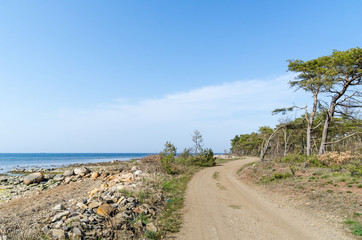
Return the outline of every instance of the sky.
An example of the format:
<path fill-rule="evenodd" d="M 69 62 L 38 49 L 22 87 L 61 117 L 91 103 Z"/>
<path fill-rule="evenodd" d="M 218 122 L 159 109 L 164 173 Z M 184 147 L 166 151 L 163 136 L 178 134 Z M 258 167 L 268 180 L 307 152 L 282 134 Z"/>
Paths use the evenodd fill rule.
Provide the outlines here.
<path fill-rule="evenodd" d="M 361 46 L 362 34 L 362 0 L 338 1 L 332 0 L 308 1 L 186 1 L 148 1 L 94 1 L 0 0 L 0 152 L 160 152 L 166 140 L 174 143 L 179 151 L 193 145 L 191 140 L 194 129 L 198 129 L 204 137 L 204 147 L 212 148 L 216 153 L 230 149 L 230 141 L 235 135 L 256 132 L 260 126 L 276 126 L 281 116 L 272 116 L 270 112 L 276 108 L 298 104 L 304 106 L 311 103 L 309 94 L 289 89 L 288 82 L 296 76 L 287 71 L 287 59 L 298 59 L 307 60 L 330 54 L 334 49 L 343 50 Z"/>

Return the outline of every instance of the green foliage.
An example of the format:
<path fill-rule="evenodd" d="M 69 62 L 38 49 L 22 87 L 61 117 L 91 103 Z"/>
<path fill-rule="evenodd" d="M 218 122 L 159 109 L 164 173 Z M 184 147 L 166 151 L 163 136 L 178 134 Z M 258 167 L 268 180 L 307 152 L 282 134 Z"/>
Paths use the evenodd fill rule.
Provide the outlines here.
<path fill-rule="evenodd" d="M 145 234 L 146 239 L 155 240 L 162 239 L 161 233 L 159 232 L 155 232 L 147 230 L 146 229 Z"/>
<path fill-rule="evenodd" d="M 242 155 L 255 155 L 259 154 L 260 148 L 260 146 L 263 141 L 263 139 L 261 135 L 257 133 L 252 133 L 250 134 L 246 134 L 236 135 L 234 139 L 231 140 L 231 149 L 230 149 L 233 154 Z"/>
<path fill-rule="evenodd" d="M 192 172 L 178 176 L 172 176 L 171 179 L 166 179 L 161 183 L 160 187 L 167 197 L 166 201 L 166 205 L 162 215 L 159 220 L 163 231 L 173 232 L 177 232 L 180 228 L 182 223 L 182 219 L 180 210 L 182 209 L 184 202 L 184 196 L 186 189 L 188 183 L 192 176 Z"/>
<path fill-rule="evenodd" d="M 172 165 L 175 161 L 176 152 L 176 148 L 172 143 L 167 141 L 164 148 L 163 152 L 160 153 L 161 159 L 161 164 L 163 169 L 169 174 L 173 174 L 174 172 Z"/>
<path fill-rule="evenodd" d="M 348 225 L 352 233 L 357 236 L 362 236 L 362 224 L 359 222 L 352 219 L 347 219 L 344 223 Z"/>
<path fill-rule="evenodd" d="M 213 149 L 203 149 L 200 155 L 194 156 L 194 160 L 193 161 L 194 165 L 205 167 L 210 167 L 215 165 L 216 164 L 213 151 L 211 150 Z"/>
<path fill-rule="evenodd" d="M 260 182 L 265 183 L 271 182 L 277 180 L 285 179 L 294 176 L 290 173 L 288 172 L 282 173 L 278 172 L 269 177 L 266 176 L 262 176 L 261 180 L 260 178 Z"/>
<path fill-rule="evenodd" d="M 299 154 L 288 154 L 288 155 L 281 159 L 280 160 L 281 162 L 290 163 L 297 163 L 306 162 L 307 158 L 307 156 Z"/>
<path fill-rule="evenodd" d="M 138 221 L 141 220 L 142 224 L 145 225 L 149 223 L 148 217 L 143 213 L 142 213 L 136 217 L 132 222 L 132 224 L 134 224 Z"/>

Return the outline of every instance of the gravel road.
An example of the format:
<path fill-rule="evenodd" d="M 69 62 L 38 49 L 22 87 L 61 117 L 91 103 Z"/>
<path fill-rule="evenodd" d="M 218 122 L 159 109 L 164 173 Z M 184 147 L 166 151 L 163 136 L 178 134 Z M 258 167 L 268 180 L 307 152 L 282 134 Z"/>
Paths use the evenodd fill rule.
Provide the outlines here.
<path fill-rule="evenodd" d="M 184 211 L 184 224 L 180 232 L 175 238 L 188 240 L 215 239 L 225 240 L 240 239 L 262 239 L 289 240 L 294 239 L 299 240 L 324 239 L 333 240 L 354 239 L 346 235 L 342 228 L 338 229 L 334 228 L 328 221 L 299 210 L 295 209 L 291 206 L 279 205 L 269 200 L 267 196 L 260 193 L 253 189 L 252 185 L 248 185 L 237 178 L 236 172 L 244 165 L 258 160 L 255 158 L 250 157 L 240 160 L 232 161 L 210 168 L 206 168 L 195 175 L 190 182 L 188 186 Z"/>

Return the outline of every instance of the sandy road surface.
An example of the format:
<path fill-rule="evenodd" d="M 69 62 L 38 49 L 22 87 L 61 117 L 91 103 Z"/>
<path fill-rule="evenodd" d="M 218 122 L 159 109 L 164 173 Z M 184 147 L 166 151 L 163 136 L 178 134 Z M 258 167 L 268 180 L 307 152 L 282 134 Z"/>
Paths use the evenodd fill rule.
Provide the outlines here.
<path fill-rule="evenodd" d="M 190 182 L 187 189 L 184 213 L 184 225 L 179 234 L 175 237 L 178 239 L 193 239 L 198 240 L 205 239 L 209 240 L 214 239 L 226 240 L 237 239 L 264 239 L 287 240 L 296 239 L 300 240 L 329 239 L 351 239 L 340 229 L 333 229 L 324 221 L 316 216 L 309 216 L 308 213 L 299 211 L 291 207 L 281 206 L 268 200 L 267 196 L 263 196 L 257 192 L 250 186 L 237 179 L 236 172 L 242 165 L 258 160 L 250 157 L 242 160 L 233 161 L 211 168 L 207 168 L 196 174 Z"/>

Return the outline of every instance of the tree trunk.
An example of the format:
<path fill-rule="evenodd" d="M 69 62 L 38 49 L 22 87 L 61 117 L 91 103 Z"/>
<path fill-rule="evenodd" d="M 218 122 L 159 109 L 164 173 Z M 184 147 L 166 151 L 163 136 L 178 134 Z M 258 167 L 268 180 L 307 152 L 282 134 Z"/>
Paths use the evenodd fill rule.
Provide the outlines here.
<path fill-rule="evenodd" d="M 275 135 L 281 128 L 285 127 L 285 125 L 282 125 L 280 126 L 274 130 L 274 131 L 270 136 L 265 143 L 264 147 L 262 147 L 260 155 L 260 161 L 263 161 L 269 146 L 269 144 L 271 140 Z"/>
<path fill-rule="evenodd" d="M 312 154 L 311 134 L 311 133 L 314 121 L 314 118 L 317 110 L 318 100 L 317 96 L 318 96 L 319 91 L 320 87 L 319 86 L 313 94 L 313 99 L 314 99 L 312 112 L 311 113 L 308 119 L 307 114 L 307 108 L 306 110 L 307 128 L 307 140 L 306 138 L 307 143 L 306 150 L 307 156 L 311 156 Z"/>

